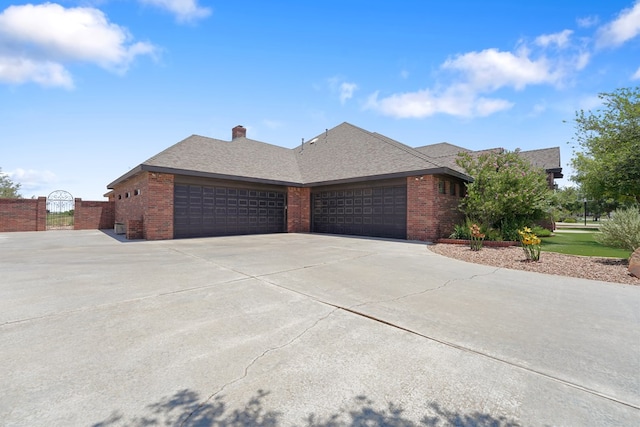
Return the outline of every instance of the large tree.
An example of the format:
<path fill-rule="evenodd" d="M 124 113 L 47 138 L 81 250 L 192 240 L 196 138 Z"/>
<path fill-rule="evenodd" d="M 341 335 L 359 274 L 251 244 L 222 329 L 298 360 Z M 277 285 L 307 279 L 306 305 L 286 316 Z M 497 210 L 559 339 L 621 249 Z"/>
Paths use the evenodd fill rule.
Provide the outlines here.
<path fill-rule="evenodd" d="M 574 140 L 578 145 L 572 163 L 575 173 L 572 178 L 590 198 L 599 199 L 605 198 L 624 199 L 632 198 L 640 204 L 640 87 L 619 89 L 614 92 L 598 94 L 603 104 L 603 108 L 594 112 L 581 110 L 576 113 L 576 133 Z"/>
<path fill-rule="evenodd" d="M 3 173 L 0 167 L 0 198 L 20 198 L 21 196 L 19 192 L 20 187 L 20 183 L 15 183 L 11 180 L 9 176 Z"/>
<path fill-rule="evenodd" d="M 461 202 L 461 208 L 468 218 L 481 223 L 486 226 L 500 229 L 504 238 L 517 240 L 517 228 L 530 225 L 537 220 L 545 218 L 550 213 L 551 191 L 548 186 L 545 171 L 535 167 L 528 161 L 519 155 L 519 150 L 514 151 L 490 152 L 475 156 L 464 153 L 459 155 L 457 163 L 475 180 L 467 185 L 467 193 Z"/>

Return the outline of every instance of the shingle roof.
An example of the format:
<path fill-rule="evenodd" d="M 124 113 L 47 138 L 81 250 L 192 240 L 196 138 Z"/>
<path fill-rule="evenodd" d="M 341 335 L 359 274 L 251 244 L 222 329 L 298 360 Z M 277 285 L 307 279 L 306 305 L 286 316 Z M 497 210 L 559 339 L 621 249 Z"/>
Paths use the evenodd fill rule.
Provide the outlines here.
<path fill-rule="evenodd" d="M 464 172 L 455 162 L 460 152 L 468 153 L 474 156 L 489 152 L 504 152 L 503 148 L 497 148 L 475 151 L 470 150 L 447 143 L 439 143 L 421 147 L 417 147 L 416 150 L 432 157 L 442 165 L 461 172 Z M 536 167 L 542 168 L 548 172 L 553 172 L 556 178 L 562 178 L 560 159 L 560 151 L 559 147 L 548 148 L 524 151 L 520 151 L 520 156 L 526 159 Z"/>
<path fill-rule="evenodd" d="M 449 156 L 456 155 L 461 152 L 470 152 L 471 150 L 451 144 L 446 142 L 441 142 L 443 143 L 439 143 L 418 147 L 414 149 L 430 157 L 435 158 L 447 157 Z"/>
<path fill-rule="evenodd" d="M 549 170 L 561 168 L 560 159 L 560 151 L 559 147 L 551 147 L 553 148 L 548 148 L 524 151 L 520 151 L 520 155 L 537 167 Z"/>
<path fill-rule="evenodd" d="M 214 174 L 273 180 L 287 182 L 297 182 L 301 179 L 294 155 L 290 149 L 253 140 L 243 137 L 235 138 L 231 142 L 194 135 L 155 155 L 143 163 L 146 165 L 196 171 Z"/>
<path fill-rule="evenodd" d="M 311 139 L 300 146 L 290 149 L 242 137 L 234 138 L 231 142 L 201 136 L 193 135 L 157 154 L 108 185 L 109 189 L 142 171 L 151 171 L 249 181 L 255 181 L 285 185 L 312 185 L 404 176 L 414 174 L 437 173 L 454 175 L 467 180 L 471 179 L 455 162 L 458 152 L 480 153 L 447 143 L 442 143 L 413 148 L 378 133 L 370 132 L 345 122 Z M 547 149 L 527 151 L 520 153 L 534 164 L 549 169 L 560 168 L 559 147 Z M 561 168 L 554 171 L 560 174 Z"/>
<path fill-rule="evenodd" d="M 344 123 L 334 128 L 328 130 L 305 143 L 302 149 L 296 149 L 296 154 L 303 180 L 305 184 L 347 180 L 359 178 L 381 176 L 406 173 L 410 171 L 423 171 L 442 168 L 438 163 L 412 148 L 386 137 L 365 130 L 348 123 Z"/>

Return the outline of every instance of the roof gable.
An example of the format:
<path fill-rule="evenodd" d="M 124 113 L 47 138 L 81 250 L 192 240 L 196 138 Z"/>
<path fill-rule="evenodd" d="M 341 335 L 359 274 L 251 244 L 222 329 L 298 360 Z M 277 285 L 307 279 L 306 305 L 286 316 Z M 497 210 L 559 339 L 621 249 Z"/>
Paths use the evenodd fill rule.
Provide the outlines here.
<path fill-rule="evenodd" d="M 381 176 L 440 168 L 439 164 L 410 147 L 393 140 L 365 130 L 345 122 L 311 139 L 301 147 L 295 149 L 296 158 L 305 184 L 355 179 L 356 178 Z"/>
<path fill-rule="evenodd" d="M 470 150 L 446 142 L 413 148 L 380 134 L 368 131 L 345 122 L 316 136 L 300 146 L 290 149 L 238 136 L 229 141 L 193 135 L 160 152 L 108 185 L 108 189 L 144 170 L 177 174 L 262 182 L 283 185 L 313 185 L 434 173 L 453 175 L 466 180 L 472 180 L 456 162 L 459 153 L 464 152 L 475 156 L 487 152 L 504 150 L 500 148 L 477 151 Z M 560 152 L 558 147 L 519 152 L 534 165 L 554 173 L 554 177 L 561 177 Z"/>

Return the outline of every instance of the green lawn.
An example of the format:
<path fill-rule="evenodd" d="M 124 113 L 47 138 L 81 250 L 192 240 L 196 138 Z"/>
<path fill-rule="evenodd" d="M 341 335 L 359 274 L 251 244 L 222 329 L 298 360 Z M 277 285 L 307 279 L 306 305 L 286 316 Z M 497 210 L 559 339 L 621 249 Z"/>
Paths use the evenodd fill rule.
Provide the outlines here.
<path fill-rule="evenodd" d="M 607 247 L 595 241 L 594 235 L 598 232 L 594 231 L 570 232 L 562 230 L 556 230 L 554 236 L 542 238 L 542 250 L 544 251 L 575 255 L 603 257 L 629 258 L 631 251 Z"/>

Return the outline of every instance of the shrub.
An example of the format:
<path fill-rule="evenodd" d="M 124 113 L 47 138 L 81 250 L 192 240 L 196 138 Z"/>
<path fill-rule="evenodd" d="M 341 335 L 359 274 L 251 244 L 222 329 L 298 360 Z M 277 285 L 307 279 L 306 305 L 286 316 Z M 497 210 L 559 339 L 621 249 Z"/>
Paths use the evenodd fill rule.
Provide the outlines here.
<path fill-rule="evenodd" d="M 485 235 L 486 233 L 486 237 L 485 239 L 489 241 L 503 241 L 503 238 L 501 233 L 500 230 L 499 230 L 491 228 L 486 230 Z"/>
<path fill-rule="evenodd" d="M 454 229 L 449 238 L 454 239 L 468 240 L 470 238 L 470 234 L 469 227 L 466 225 L 456 224 L 455 226 L 454 224 Z"/>
<path fill-rule="evenodd" d="M 552 235 L 552 231 L 542 227 L 538 226 L 534 226 L 533 228 L 532 226 L 532 232 L 538 237 L 549 237 Z"/>
<path fill-rule="evenodd" d="M 616 210 L 611 220 L 603 223 L 600 227 L 601 233 L 595 237 L 598 242 L 606 246 L 621 248 L 631 250 L 632 252 L 640 246 L 640 209 L 636 207 L 635 208 L 621 209 Z"/>
<path fill-rule="evenodd" d="M 577 223 L 577 220 L 575 218 L 569 217 L 570 218 L 566 218 L 563 222 L 568 223 Z"/>

